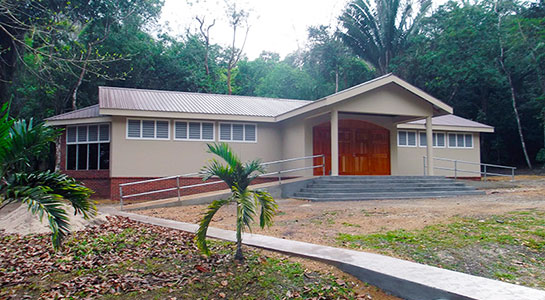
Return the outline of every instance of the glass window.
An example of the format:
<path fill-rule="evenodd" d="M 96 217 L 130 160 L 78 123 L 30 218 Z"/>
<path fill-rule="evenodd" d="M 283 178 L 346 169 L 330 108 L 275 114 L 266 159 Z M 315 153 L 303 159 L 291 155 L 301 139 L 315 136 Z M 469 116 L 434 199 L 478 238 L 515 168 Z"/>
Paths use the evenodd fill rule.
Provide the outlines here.
<path fill-rule="evenodd" d="M 145 138 L 155 138 L 155 121 L 151 120 L 142 120 L 142 137 Z"/>
<path fill-rule="evenodd" d="M 77 132 L 77 127 L 68 127 L 67 130 L 67 143 L 74 143 L 76 142 Z"/>
<path fill-rule="evenodd" d="M 407 132 L 407 140 L 408 146 L 416 146 L 416 133 L 414 132 Z"/>
<path fill-rule="evenodd" d="M 87 168 L 87 154 L 88 144 L 78 144 L 78 150 L 77 169 L 80 170 L 86 170 Z"/>
<path fill-rule="evenodd" d="M 235 141 L 240 141 L 244 140 L 244 126 L 241 124 L 232 124 L 232 139 Z"/>
<path fill-rule="evenodd" d="M 465 146 L 469 148 L 472 148 L 473 146 L 473 139 L 472 134 L 466 134 L 465 137 Z"/>
<path fill-rule="evenodd" d="M 66 148 L 66 170 L 86 170 L 109 169 L 109 124 L 95 124 L 93 125 L 89 125 L 71 126 L 67 128 L 67 142 L 68 144 Z M 137 126 L 141 126 L 139 122 Z M 104 165 L 101 161 L 105 161 Z"/>
<path fill-rule="evenodd" d="M 231 124 L 226 124 L 222 123 L 221 125 L 220 123 L 220 140 L 228 141 L 231 140 Z"/>
<path fill-rule="evenodd" d="M 77 153 L 77 145 L 68 145 L 67 148 L 67 152 L 66 169 L 69 170 L 74 170 L 76 169 Z"/>
<path fill-rule="evenodd" d="M 169 122 L 167 121 L 156 121 L 156 137 L 162 139 L 168 139 L 169 137 Z"/>
<path fill-rule="evenodd" d="M 96 125 L 90 125 L 88 128 L 88 141 L 92 142 L 93 141 L 98 141 L 98 126 Z"/>
<path fill-rule="evenodd" d="M 439 147 L 445 147 L 445 134 L 443 133 L 437 133 L 436 136 L 436 146 Z"/>
<path fill-rule="evenodd" d="M 200 140 L 201 138 L 201 123 L 195 122 L 190 122 L 189 125 L 189 139 Z"/>
<path fill-rule="evenodd" d="M 99 136 L 100 141 L 109 141 L 109 125 L 105 124 L 106 125 L 100 125 L 100 138 Z"/>
<path fill-rule="evenodd" d="M 407 132 L 405 131 L 399 131 L 398 134 L 398 145 L 402 146 L 406 146 L 407 144 Z"/>
<path fill-rule="evenodd" d="M 110 144 L 108 143 L 102 143 L 104 144 L 100 144 L 100 154 L 99 152 L 100 159 L 100 167 L 98 167 L 102 170 L 106 170 L 109 169 L 110 148 Z"/>
<path fill-rule="evenodd" d="M 175 122 L 175 139 L 187 139 L 187 122 Z"/>
<path fill-rule="evenodd" d="M 456 147 L 456 134 L 448 134 L 449 142 L 449 147 Z"/>
<path fill-rule="evenodd" d="M 465 143 L 464 142 L 464 135 L 462 134 L 457 134 L 457 147 L 464 147 Z"/>
<path fill-rule="evenodd" d="M 83 142 L 87 141 L 87 126 L 78 126 L 78 130 L 77 139 L 78 142 Z"/>
<path fill-rule="evenodd" d="M 424 147 L 428 145 L 427 144 L 426 132 L 420 132 L 419 136 L 420 142 L 420 146 Z"/>
<path fill-rule="evenodd" d="M 139 138 L 141 133 L 141 124 L 140 120 L 128 120 L 128 137 L 135 138 Z"/>
<path fill-rule="evenodd" d="M 89 144 L 89 149 L 88 147 L 89 152 L 88 167 L 89 170 L 97 170 L 98 168 L 98 160 L 99 154 L 98 152 L 99 144 L 94 143 L 96 144 Z"/>
<path fill-rule="evenodd" d="M 214 138 L 214 124 L 212 123 L 202 123 L 202 139 L 205 140 L 213 140 Z"/>

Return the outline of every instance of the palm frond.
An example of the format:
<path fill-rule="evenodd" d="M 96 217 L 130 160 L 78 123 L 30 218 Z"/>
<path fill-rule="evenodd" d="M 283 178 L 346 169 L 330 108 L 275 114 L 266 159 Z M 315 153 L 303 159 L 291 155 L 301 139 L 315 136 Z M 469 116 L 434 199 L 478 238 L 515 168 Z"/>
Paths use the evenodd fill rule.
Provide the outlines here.
<path fill-rule="evenodd" d="M 203 167 L 200 172 L 203 176 L 202 180 L 205 181 L 215 176 L 226 182 L 227 185 L 230 186 L 233 184 L 234 180 L 233 176 L 234 172 L 229 166 L 225 166 L 220 163 L 215 159 L 211 159 L 206 166 Z"/>
<path fill-rule="evenodd" d="M 195 240 L 198 247 L 205 255 L 210 255 L 210 251 L 206 243 L 206 237 L 208 228 L 211 221 L 213 217 L 220 208 L 231 201 L 230 199 L 225 199 L 221 200 L 216 200 L 210 204 L 205 212 L 197 230 Z"/>
<path fill-rule="evenodd" d="M 260 207 L 260 227 L 262 228 L 271 226 L 273 223 L 273 218 L 278 206 L 272 196 L 268 192 L 261 190 L 256 190 L 252 192 L 257 205 Z"/>
<path fill-rule="evenodd" d="M 239 190 L 236 186 L 233 190 L 233 197 L 237 202 L 237 207 L 240 213 L 236 215 L 238 219 L 237 221 L 242 227 L 246 227 L 251 233 L 251 224 L 254 220 L 254 216 L 256 215 L 255 208 L 255 204 L 252 198 L 253 193 L 247 190 Z"/>
<path fill-rule="evenodd" d="M 237 155 L 231 150 L 230 146 L 226 143 L 214 143 L 212 144 L 208 144 L 208 152 L 214 154 L 215 154 L 225 160 L 229 166 L 233 169 L 235 169 L 241 165 L 241 162 Z"/>

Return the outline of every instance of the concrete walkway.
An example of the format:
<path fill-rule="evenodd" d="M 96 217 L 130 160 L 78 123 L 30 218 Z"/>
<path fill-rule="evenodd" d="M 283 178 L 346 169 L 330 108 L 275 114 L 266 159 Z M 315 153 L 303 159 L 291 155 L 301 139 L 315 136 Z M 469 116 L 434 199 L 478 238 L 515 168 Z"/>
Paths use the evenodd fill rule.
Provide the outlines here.
<path fill-rule="evenodd" d="M 342 270 L 353 275 L 363 281 L 378 287 L 394 295 L 407 299 L 421 300 L 430 299 L 468 299 L 499 300 L 507 299 L 528 300 L 545 300 L 545 291 L 530 288 L 485 278 L 411 262 L 381 255 L 289 240 L 255 234 L 243 234 L 243 244 L 313 259 L 319 260 L 336 266 Z M 198 225 L 119 211 L 112 207 L 100 207 L 101 212 L 127 217 L 133 220 L 154 225 L 196 233 Z M 236 240 L 234 231 L 224 230 L 210 227 L 208 231 L 208 237 L 231 241 Z"/>

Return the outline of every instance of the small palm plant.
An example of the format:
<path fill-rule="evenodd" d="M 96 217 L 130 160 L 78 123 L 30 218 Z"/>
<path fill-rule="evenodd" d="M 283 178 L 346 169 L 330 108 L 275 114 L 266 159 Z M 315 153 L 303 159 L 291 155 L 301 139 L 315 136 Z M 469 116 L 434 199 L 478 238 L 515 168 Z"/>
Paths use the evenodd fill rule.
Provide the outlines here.
<path fill-rule="evenodd" d="M 45 216 L 52 232 L 52 242 L 55 249 L 59 248 L 63 239 L 69 232 L 69 220 L 63 205 L 67 201 L 74 209 L 75 214 L 82 214 L 86 219 L 95 215 L 96 209 L 94 202 L 89 199 L 92 191 L 69 176 L 55 172 L 42 171 L 35 167 L 38 163 L 49 151 L 49 144 L 54 141 L 60 133 L 59 131 L 41 124 L 36 124 L 32 121 L 18 120 L 10 120 L 8 116 L 8 103 L 0 108 L 0 210 L 11 203 L 21 203 L 27 206 L 32 213 L 39 216 L 40 220 Z"/>
<path fill-rule="evenodd" d="M 208 144 L 208 152 L 216 155 L 222 158 L 228 165 L 224 165 L 213 158 L 202 170 L 204 176 L 203 181 L 207 180 L 216 175 L 227 184 L 231 190 L 231 196 L 227 199 L 217 200 L 209 205 L 201 221 L 196 237 L 196 242 L 201 251 L 207 255 L 211 254 L 206 243 L 206 236 L 209 225 L 216 212 L 223 206 L 230 203 L 236 203 L 237 208 L 236 221 L 236 231 L 237 247 L 235 259 L 241 261 L 244 259 L 242 252 L 242 233 L 245 226 L 251 231 L 250 224 L 254 221 L 254 217 L 258 208 L 260 209 L 259 224 L 261 228 L 272 225 L 272 219 L 277 208 L 277 205 L 272 197 L 268 192 L 260 190 L 249 190 L 248 187 L 254 179 L 265 172 L 260 160 L 253 160 L 248 162 L 242 163 L 238 156 L 235 155 L 228 144 L 224 143 Z"/>

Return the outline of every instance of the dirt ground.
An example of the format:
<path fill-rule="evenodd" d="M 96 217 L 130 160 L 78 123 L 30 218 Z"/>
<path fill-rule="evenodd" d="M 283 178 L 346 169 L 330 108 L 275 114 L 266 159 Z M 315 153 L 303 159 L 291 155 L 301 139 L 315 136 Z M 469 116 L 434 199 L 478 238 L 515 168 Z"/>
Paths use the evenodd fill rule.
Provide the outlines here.
<path fill-rule="evenodd" d="M 393 200 L 326 202 L 314 202 L 291 199 L 277 199 L 279 208 L 272 227 L 262 230 L 257 225 L 253 226 L 253 233 L 263 234 L 283 238 L 339 247 L 335 239 L 339 233 L 366 234 L 398 229 L 419 229 L 428 225 L 451 222 L 454 217 L 462 216 L 475 218 L 523 210 L 545 210 L 545 177 L 537 176 L 520 176 L 513 182 L 500 179 L 487 182 L 467 182 L 486 191 L 487 195 L 444 198 Z M 137 211 L 142 214 L 197 224 L 207 205 L 194 205 Z M 235 230 L 235 205 L 229 205 L 219 210 L 210 225 L 219 228 Z M 372 299 L 396 299 L 374 288 L 362 286 L 362 292 L 371 295 Z M 311 269 L 323 269 L 328 267 L 323 264 L 301 259 L 301 262 Z M 334 268 L 327 271 L 335 273 Z"/>
<path fill-rule="evenodd" d="M 283 238 L 320 244 L 336 246 L 335 239 L 339 233 L 360 234 L 366 234 L 398 229 L 419 229 L 427 225 L 442 223 L 448 223 L 451 218 L 457 216 L 477 217 L 503 213 L 511 211 L 535 209 L 540 210 L 545 210 L 545 177 L 529 179 L 497 184 L 491 183 L 487 184 L 475 183 L 486 189 L 487 195 L 444 198 L 393 200 L 327 202 L 314 202 L 291 199 L 283 199 L 277 200 L 279 208 L 272 227 L 263 230 L 256 226 L 252 228 L 253 232 Z M 147 215 L 197 224 L 207 205 L 193 205 L 176 207 L 145 210 L 137 212 Z M 229 205 L 219 210 L 209 226 L 234 230 L 236 209 L 234 205 Z"/>

